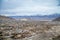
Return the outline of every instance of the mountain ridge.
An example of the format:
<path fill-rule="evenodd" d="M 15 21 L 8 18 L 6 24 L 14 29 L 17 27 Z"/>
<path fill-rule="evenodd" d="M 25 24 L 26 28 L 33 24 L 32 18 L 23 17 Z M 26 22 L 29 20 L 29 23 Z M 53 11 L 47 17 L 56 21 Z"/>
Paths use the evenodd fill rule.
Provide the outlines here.
<path fill-rule="evenodd" d="M 60 14 L 55 13 L 57 14 L 45 15 L 37 15 L 25 16 L 9 16 L 9 17 L 17 19 L 21 19 L 24 18 L 29 19 L 40 20 L 47 20 L 45 19 L 50 20 L 51 20 L 56 18 L 60 16 Z"/>

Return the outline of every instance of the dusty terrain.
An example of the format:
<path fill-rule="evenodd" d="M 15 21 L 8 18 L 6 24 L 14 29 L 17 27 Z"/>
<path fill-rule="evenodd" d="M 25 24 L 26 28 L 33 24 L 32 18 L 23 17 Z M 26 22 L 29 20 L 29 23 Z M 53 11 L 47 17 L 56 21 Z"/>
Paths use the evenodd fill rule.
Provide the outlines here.
<path fill-rule="evenodd" d="M 8 17 L 2 16 L 0 16 L 0 40 L 60 40 L 60 22 L 58 21 L 31 21 L 33 20 L 24 21 L 16 20 Z"/>
<path fill-rule="evenodd" d="M 57 38 L 58 36 L 58 39 L 59 40 L 60 34 L 60 22 L 56 22 L 46 21 L 20 21 L 16 23 L 11 22 L 15 25 L 10 25 L 10 23 L 6 24 L 2 23 L 0 23 L 0 40 L 55 40 L 56 39 L 57 40 Z M 55 39 L 55 37 L 56 37 L 56 38 Z"/>

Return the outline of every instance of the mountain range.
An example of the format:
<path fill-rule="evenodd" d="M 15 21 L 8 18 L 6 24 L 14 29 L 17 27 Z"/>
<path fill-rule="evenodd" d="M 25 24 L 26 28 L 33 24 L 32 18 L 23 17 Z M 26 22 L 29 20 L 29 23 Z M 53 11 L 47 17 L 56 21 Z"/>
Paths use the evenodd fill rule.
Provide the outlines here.
<path fill-rule="evenodd" d="M 17 19 L 23 19 L 23 18 L 35 20 L 52 20 L 58 17 L 60 17 L 60 14 L 55 13 L 57 14 L 45 15 L 38 15 L 26 16 L 9 16 L 9 17 Z"/>

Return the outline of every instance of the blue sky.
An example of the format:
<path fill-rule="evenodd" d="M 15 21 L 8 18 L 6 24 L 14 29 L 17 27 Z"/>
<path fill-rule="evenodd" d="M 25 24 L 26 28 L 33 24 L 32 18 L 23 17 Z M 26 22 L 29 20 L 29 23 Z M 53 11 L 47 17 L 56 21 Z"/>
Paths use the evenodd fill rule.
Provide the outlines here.
<path fill-rule="evenodd" d="M 3 15 L 9 16 L 13 16 L 26 15 L 47 15 L 56 13 L 60 13 L 60 0 L 0 0 L 0 14 Z"/>

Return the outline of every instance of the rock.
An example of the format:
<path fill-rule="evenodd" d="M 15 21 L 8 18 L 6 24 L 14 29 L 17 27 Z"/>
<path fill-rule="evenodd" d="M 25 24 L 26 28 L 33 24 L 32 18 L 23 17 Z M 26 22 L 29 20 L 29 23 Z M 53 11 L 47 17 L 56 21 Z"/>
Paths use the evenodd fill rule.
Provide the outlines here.
<path fill-rule="evenodd" d="M 60 35 L 58 36 L 57 36 L 51 39 L 56 40 L 60 40 Z"/>
<path fill-rule="evenodd" d="M 33 36 L 28 32 L 24 32 L 22 33 L 15 33 L 11 34 L 14 35 L 10 38 L 18 39 L 28 37 Z"/>

